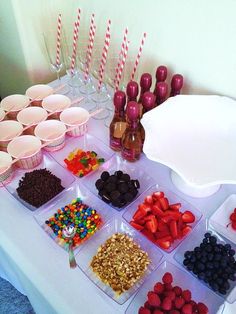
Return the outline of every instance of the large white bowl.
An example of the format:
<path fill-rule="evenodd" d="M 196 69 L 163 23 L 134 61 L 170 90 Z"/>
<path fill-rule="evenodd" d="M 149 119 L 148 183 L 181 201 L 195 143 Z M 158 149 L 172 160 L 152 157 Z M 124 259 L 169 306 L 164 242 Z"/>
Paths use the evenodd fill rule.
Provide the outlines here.
<path fill-rule="evenodd" d="M 236 169 L 235 165 L 236 155 L 236 101 L 227 97 L 211 95 L 207 96 L 203 95 L 180 95 L 170 98 L 160 106 L 150 111 L 143 116 L 141 122 L 144 127 L 146 136 L 143 150 L 149 159 L 159 162 L 169 167 L 174 171 L 171 175 L 174 183 L 181 191 L 189 195 L 197 197 L 201 197 L 210 195 L 218 190 L 220 184 L 232 184 L 236 183 Z"/>

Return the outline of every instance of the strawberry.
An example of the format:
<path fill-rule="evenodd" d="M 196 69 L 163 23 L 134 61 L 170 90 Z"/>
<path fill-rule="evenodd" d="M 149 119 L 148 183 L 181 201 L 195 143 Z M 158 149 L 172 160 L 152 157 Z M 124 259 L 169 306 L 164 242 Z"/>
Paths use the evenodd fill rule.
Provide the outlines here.
<path fill-rule="evenodd" d="M 159 198 L 159 201 L 161 206 L 164 211 L 168 209 L 169 207 L 169 202 L 167 198 L 165 197 L 161 197 L 163 198 Z"/>
<path fill-rule="evenodd" d="M 167 230 L 159 231 L 158 231 L 154 234 L 156 239 L 162 238 L 168 236 L 170 236 L 170 232 L 169 229 L 165 229 Z"/>
<path fill-rule="evenodd" d="M 177 225 L 176 221 L 172 220 L 171 222 L 170 220 L 170 225 L 169 225 L 170 227 L 170 231 L 171 235 L 175 240 L 178 236 L 178 232 Z"/>
<path fill-rule="evenodd" d="M 171 310 L 172 307 L 172 303 L 171 299 L 170 299 L 167 297 L 165 297 L 162 302 L 161 306 L 163 310 L 167 311 Z"/>
<path fill-rule="evenodd" d="M 159 220 L 158 226 L 158 230 L 161 231 L 169 231 L 168 225 L 164 222 L 161 220 Z"/>
<path fill-rule="evenodd" d="M 136 212 L 134 213 L 133 218 L 134 221 L 137 221 L 145 217 L 146 216 L 146 212 L 138 208 Z"/>
<path fill-rule="evenodd" d="M 142 307 L 140 307 L 139 310 L 138 314 L 151 314 L 151 311 L 149 309 Z"/>
<path fill-rule="evenodd" d="M 162 280 L 164 284 L 171 284 L 173 281 L 173 277 L 171 273 L 169 272 L 167 272 L 163 275 Z"/>
<path fill-rule="evenodd" d="M 155 241 L 162 249 L 167 250 L 170 248 L 172 242 L 172 238 L 170 236 L 166 236 L 166 237 L 161 238 Z"/>
<path fill-rule="evenodd" d="M 193 213 L 192 212 L 187 210 L 188 211 L 186 211 L 182 214 L 182 218 L 183 222 L 189 223 L 193 223 L 195 221 L 195 217 Z"/>
<path fill-rule="evenodd" d="M 140 232 L 143 234 L 150 240 L 153 242 L 155 242 L 155 238 L 153 234 L 148 230 L 146 229 L 144 229 Z"/>
<path fill-rule="evenodd" d="M 201 314 L 208 314 L 209 312 L 208 307 L 203 303 L 199 302 L 197 305 L 198 313 Z"/>
<path fill-rule="evenodd" d="M 148 205 L 152 205 L 153 203 L 153 199 L 151 195 L 150 195 L 146 196 L 146 197 L 144 201 L 144 203 Z"/>
<path fill-rule="evenodd" d="M 170 222 L 170 221 L 174 220 L 172 215 L 168 215 L 161 218 L 161 219 L 164 223 L 169 224 Z"/>
<path fill-rule="evenodd" d="M 182 290 L 179 286 L 175 286 L 173 289 L 174 293 L 175 291 L 176 296 L 180 296 L 182 294 Z"/>
<path fill-rule="evenodd" d="M 185 301 L 182 297 L 178 296 L 179 297 L 176 297 L 174 301 L 174 306 L 175 304 L 176 309 L 181 309 L 185 303 Z"/>
<path fill-rule="evenodd" d="M 159 199 L 164 197 L 164 192 L 160 191 L 157 191 L 153 193 L 152 196 L 154 199 L 159 200 Z"/>
<path fill-rule="evenodd" d="M 130 221 L 130 225 L 135 228 L 135 229 L 139 231 L 143 229 L 145 227 L 141 225 L 140 225 L 137 223 L 133 221 Z"/>
<path fill-rule="evenodd" d="M 145 225 L 148 230 L 153 233 L 155 233 L 157 230 L 157 225 L 158 227 L 157 221 L 154 215 L 149 215 L 152 216 L 148 221 L 147 221 Z"/>
<path fill-rule="evenodd" d="M 191 233 L 192 228 L 189 226 L 187 226 L 183 228 L 182 231 L 182 236 L 184 236 L 188 234 L 190 231 Z"/>
<path fill-rule="evenodd" d="M 181 207 L 181 203 L 177 203 L 169 205 L 169 209 L 175 211 L 179 211 Z"/>
<path fill-rule="evenodd" d="M 232 221 L 236 221 L 236 213 L 235 212 L 230 215 L 230 220 Z"/>
<path fill-rule="evenodd" d="M 180 212 L 176 212 L 168 210 L 166 210 L 163 214 L 163 216 L 171 216 L 173 220 L 176 220 L 177 221 L 181 215 L 181 213 Z"/>
<path fill-rule="evenodd" d="M 157 282 L 154 287 L 154 292 L 158 294 L 162 294 L 164 290 L 164 286 L 161 282 Z"/>
<path fill-rule="evenodd" d="M 148 303 L 152 306 L 155 307 L 159 307 L 161 303 L 161 301 L 159 297 L 156 293 L 150 291 L 150 293 L 149 291 L 147 295 L 148 299 Z"/>
<path fill-rule="evenodd" d="M 184 305 L 183 306 L 181 310 L 181 313 L 184 314 L 192 314 L 193 313 L 192 310 L 192 305 L 189 303 Z"/>
<path fill-rule="evenodd" d="M 158 217 L 158 218 L 163 216 L 163 212 L 160 206 L 156 203 L 152 206 L 152 213 Z"/>
<path fill-rule="evenodd" d="M 191 295 L 191 291 L 189 290 L 184 290 L 182 291 L 182 295 L 183 299 L 187 302 L 190 302 L 192 296 Z"/>
<path fill-rule="evenodd" d="M 182 236 L 183 223 L 182 216 L 181 216 L 178 218 L 177 225 L 179 237 L 183 237 Z"/>
<path fill-rule="evenodd" d="M 145 219 L 138 219 L 140 220 L 135 220 L 136 223 L 143 226 L 145 223 Z"/>

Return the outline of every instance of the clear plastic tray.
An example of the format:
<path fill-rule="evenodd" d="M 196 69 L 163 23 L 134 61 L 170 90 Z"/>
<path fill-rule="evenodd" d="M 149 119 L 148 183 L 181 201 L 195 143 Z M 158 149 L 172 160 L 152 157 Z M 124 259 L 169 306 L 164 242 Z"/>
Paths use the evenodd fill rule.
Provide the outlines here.
<path fill-rule="evenodd" d="M 131 179 L 138 179 L 140 183 L 140 188 L 138 189 L 138 193 L 135 199 L 128 204 L 131 204 L 140 195 L 155 183 L 154 179 L 145 172 L 141 166 L 136 164 L 136 165 L 129 162 L 123 159 L 118 155 L 115 155 L 105 163 L 93 174 L 89 177 L 89 180 L 84 180 L 84 183 L 92 193 L 94 193 L 97 197 L 101 199 L 102 198 L 98 195 L 98 191 L 95 185 L 95 182 L 100 178 L 101 174 L 104 171 L 108 171 L 112 175 L 115 171 L 120 170 L 130 175 Z M 124 208 L 128 206 L 127 204 L 123 207 L 119 208 L 115 207 L 110 204 L 110 206 L 118 211 L 120 211 L 124 209 Z"/>
<path fill-rule="evenodd" d="M 151 273 L 156 269 L 160 262 L 163 256 L 160 250 L 153 245 L 144 237 L 140 237 L 139 233 L 137 232 L 127 224 L 120 218 L 113 218 L 106 223 L 101 230 L 97 232 L 95 237 L 87 241 L 76 256 L 76 260 L 79 267 L 93 283 L 107 295 L 115 301 L 120 304 L 122 304 L 127 301 L 142 284 Z M 94 255 L 96 255 L 98 247 L 103 244 L 108 238 L 115 233 L 123 233 L 128 235 L 133 238 L 134 241 L 140 245 L 143 250 L 147 252 L 151 261 L 144 275 L 134 286 L 124 293 L 117 297 L 112 289 L 107 285 L 106 285 L 95 275 L 90 267 L 90 263 Z"/>
<path fill-rule="evenodd" d="M 192 228 L 193 231 L 195 227 L 199 222 L 203 214 L 199 211 L 191 204 L 173 192 L 164 187 L 157 184 L 156 184 L 146 191 L 135 200 L 132 204 L 127 207 L 123 215 L 123 217 L 128 223 L 131 221 L 134 214 L 138 208 L 138 205 L 142 203 L 147 195 L 151 195 L 154 192 L 159 191 L 163 191 L 165 195 L 168 199 L 170 204 L 179 203 L 182 205 L 180 211 L 183 212 L 186 210 L 190 210 L 195 216 L 195 220 L 194 223 L 189 224 Z M 191 234 L 191 232 L 181 239 L 176 239 L 168 250 L 163 250 L 163 251 L 168 253 L 172 252 L 175 248 Z M 153 242 L 156 246 L 157 244 Z"/>
<path fill-rule="evenodd" d="M 217 237 L 217 243 L 221 243 L 224 244 L 229 243 L 232 247 L 235 251 L 236 250 L 236 246 L 231 242 L 227 240 L 224 238 L 213 229 L 210 227 L 207 220 L 203 220 L 198 226 L 197 225 L 194 231 L 179 247 L 176 252 L 174 256 L 174 259 L 181 265 L 185 268 L 183 264 L 184 254 L 187 251 L 192 251 L 195 247 L 199 246 L 202 241 L 204 237 L 204 234 L 208 231 L 213 235 Z M 215 292 L 211 289 L 209 285 L 202 280 L 198 279 L 197 277 L 193 272 L 189 272 L 193 277 L 197 278 L 197 280 L 201 282 L 206 286 L 215 294 L 226 300 L 227 302 L 232 303 L 236 301 L 236 288 L 235 290 L 236 281 L 229 281 L 230 285 L 230 288 L 225 296 L 217 292 Z M 187 268 L 186 271 L 188 271 Z"/>
<path fill-rule="evenodd" d="M 79 148 L 85 151 L 94 151 L 98 154 L 98 158 L 104 158 L 106 163 L 114 154 L 114 152 L 107 146 L 101 141 L 97 138 L 89 134 L 86 134 L 80 137 L 71 137 L 67 136 L 66 139 L 66 143 L 63 149 L 53 152 L 49 154 L 62 166 L 69 171 L 67 172 L 73 173 L 68 170 L 64 161 L 65 158 L 74 150 Z M 80 179 L 86 178 L 94 172 L 90 172 L 90 173 Z"/>
<path fill-rule="evenodd" d="M 45 222 L 47 220 L 51 217 L 56 213 L 59 208 L 66 206 L 64 205 L 70 204 L 73 199 L 80 198 L 83 202 L 85 204 L 96 210 L 99 215 L 100 215 L 102 219 L 102 223 L 100 228 L 108 221 L 111 215 L 111 212 L 108 206 L 101 201 L 96 198 L 93 194 L 83 187 L 79 187 L 78 183 L 76 183 L 68 189 L 59 196 L 45 206 L 38 210 L 34 213 L 34 217 L 37 222 L 48 235 L 60 246 L 66 250 L 68 250 L 68 246 L 65 241 L 56 236 L 53 231 Z M 82 243 L 74 249 L 75 254 L 79 250 L 90 238 Z M 91 237 L 92 239 L 96 234 L 97 230 Z"/>
<path fill-rule="evenodd" d="M 69 173 L 52 158 L 49 154 L 45 153 L 43 153 L 43 158 L 41 164 L 36 167 L 32 169 L 21 169 L 19 168 L 15 170 L 13 180 L 7 185 L 5 187 L 10 194 L 22 204 L 30 210 L 34 212 L 37 208 L 31 205 L 20 198 L 17 193 L 16 190 L 18 186 L 20 179 L 28 172 L 32 172 L 33 170 L 46 168 L 48 170 L 53 174 L 59 178 L 61 179 L 61 184 L 64 188 L 64 190 L 58 194 L 53 198 L 46 203 L 39 207 L 40 208 L 45 206 L 50 202 L 55 199 L 59 197 L 61 193 L 65 192 L 72 184 L 75 180 L 74 176 Z"/>
<path fill-rule="evenodd" d="M 208 306 L 209 310 L 209 314 L 222 314 L 224 307 L 223 299 L 218 296 L 212 292 L 197 280 L 191 277 L 188 273 L 172 263 L 164 261 L 152 274 L 145 282 L 135 296 L 124 314 L 138 314 L 139 309 L 147 300 L 147 293 L 153 290 L 154 285 L 158 282 L 162 282 L 162 277 L 166 272 L 170 272 L 173 276 L 173 286 L 179 285 L 183 290 L 189 289 L 192 293 L 192 299 L 196 302 L 203 302 Z"/>
<path fill-rule="evenodd" d="M 227 224 L 231 222 L 229 217 L 236 207 L 236 194 L 231 194 L 213 214 L 209 219 L 209 223 L 216 231 L 224 236 L 231 241 L 236 244 L 236 230 L 233 230 L 232 226 Z"/>

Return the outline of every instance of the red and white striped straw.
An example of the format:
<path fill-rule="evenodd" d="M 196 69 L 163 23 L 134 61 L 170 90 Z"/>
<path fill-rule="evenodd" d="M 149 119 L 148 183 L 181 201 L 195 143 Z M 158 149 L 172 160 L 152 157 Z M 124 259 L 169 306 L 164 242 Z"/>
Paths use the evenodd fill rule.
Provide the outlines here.
<path fill-rule="evenodd" d="M 122 73 L 124 69 L 125 64 L 128 52 L 129 43 L 131 42 L 127 41 L 126 44 L 122 58 L 121 63 L 120 61 L 120 66 L 118 75 L 115 87 L 116 92 L 118 90 L 122 74 Z"/>
<path fill-rule="evenodd" d="M 71 75 L 74 75 L 74 73 L 76 57 L 77 42 L 78 36 L 78 30 L 77 32 L 78 27 L 77 22 L 74 23 L 73 38 L 73 49 L 71 59 Z"/>
<path fill-rule="evenodd" d="M 85 73 L 84 77 L 85 81 L 87 81 L 89 73 L 89 71 L 91 60 L 93 47 L 94 43 L 95 31 L 96 30 L 95 23 L 95 16 L 96 15 L 92 14 L 90 22 L 89 33 L 89 37 L 87 49 L 86 53 L 85 64 Z"/>
<path fill-rule="evenodd" d="M 80 26 L 80 22 L 81 12 L 80 8 L 78 8 L 77 23 L 77 41 L 78 39 L 79 30 Z"/>
<path fill-rule="evenodd" d="M 115 74 L 114 83 L 116 84 L 117 79 L 119 71 L 120 65 L 121 60 L 123 56 L 126 44 L 128 35 L 128 28 L 126 28 L 124 34 L 123 40 L 121 45 L 121 49 L 119 53 L 117 65 L 115 69 Z"/>
<path fill-rule="evenodd" d="M 60 66 L 60 56 L 61 40 L 61 25 L 62 21 L 61 18 L 61 14 L 58 15 L 57 26 L 57 34 L 56 51 L 56 65 Z"/>
<path fill-rule="evenodd" d="M 108 23 L 105 35 L 104 47 L 103 48 L 102 55 L 100 63 L 99 73 L 98 86 L 98 90 L 100 91 L 104 75 L 105 68 L 107 59 L 108 50 L 109 50 L 111 34 L 110 33 L 111 20 L 108 20 Z"/>
<path fill-rule="evenodd" d="M 138 66 L 139 62 L 142 52 L 144 44 L 146 37 L 146 33 L 144 33 L 142 38 L 138 53 L 136 58 L 133 70 L 131 76 L 131 80 L 133 80 Z"/>

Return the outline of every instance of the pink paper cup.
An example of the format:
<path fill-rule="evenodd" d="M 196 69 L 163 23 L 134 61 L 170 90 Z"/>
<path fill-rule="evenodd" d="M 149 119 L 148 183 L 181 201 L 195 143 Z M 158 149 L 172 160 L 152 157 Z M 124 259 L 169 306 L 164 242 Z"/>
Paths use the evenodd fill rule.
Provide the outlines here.
<path fill-rule="evenodd" d="M 53 94 L 53 88 L 48 85 L 44 84 L 37 84 L 39 85 L 34 85 L 30 87 L 27 89 L 25 94 L 32 100 L 32 99 L 36 99 L 32 102 L 31 101 L 31 106 L 41 106 L 42 104 L 42 100 L 46 97 L 52 94 Z"/>
<path fill-rule="evenodd" d="M 9 119 L 16 119 L 16 117 L 19 111 L 28 106 L 29 106 L 30 102 L 30 100 L 27 96 L 19 94 L 15 94 L 5 97 L 1 102 L 1 108 L 5 111 L 9 111 L 9 113 L 7 115 Z"/>
<path fill-rule="evenodd" d="M 7 151 L 12 157 L 16 158 L 20 158 L 20 160 L 16 162 L 16 166 L 20 168 L 27 169 L 31 169 L 37 166 L 41 163 L 42 159 L 41 142 L 37 137 L 30 135 L 23 135 L 14 139 L 9 143 L 7 147 Z"/>
<path fill-rule="evenodd" d="M 74 126 L 76 127 L 72 130 L 67 132 L 68 135 L 74 137 L 78 137 L 83 135 L 87 132 L 88 128 L 89 113 L 86 109 L 77 107 L 70 107 L 72 108 L 65 109 L 60 115 L 60 119 L 66 126 L 68 129 Z"/>
<path fill-rule="evenodd" d="M 33 107 L 29 107 L 24 109 L 19 112 L 17 116 L 17 120 L 25 127 L 31 125 L 28 129 L 24 131 L 24 134 L 27 134 L 34 135 L 34 130 L 36 125 L 41 122 L 46 120 L 48 115 L 46 110 L 40 107 L 35 107 L 37 106 Z"/>
<path fill-rule="evenodd" d="M 7 184 L 10 183 L 13 177 L 13 168 L 11 165 L 12 159 L 11 155 L 5 152 L 1 151 L 0 152 L 0 187 L 2 187 Z"/>
<path fill-rule="evenodd" d="M 42 102 L 42 107 L 50 113 L 55 112 L 55 114 L 50 115 L 50 119 L 59 119 L 60 115 L 61 112 L 65 109 L 71 106 L 71 101 L 69 97 L 62 95 L 58 94 L 54 94 L 44 98 Z"/>
<path fill-rule="evenodd" d="M 7 151 L 7 146 L 10 141 L 14 138 L 21 135 L 23 130 L 23 126 L 18 121 L 10 120 L 0 121 L 0 149 L 4 151 Z"/>
<path fill-rule="evenodd" d="M 65 140 L 66 126 L 61 121 L 55 120 L 47 120 L 42 122 L 41 122 L 35 127 L 35 131 L 34 132 L 36 137 L 37 137 L 44 143 L 50 142 L 49 143 L 49 144 L 43 148 L 46 150 L 51 152 L 59 150 L 63 148 L 65 144 Z"/>

